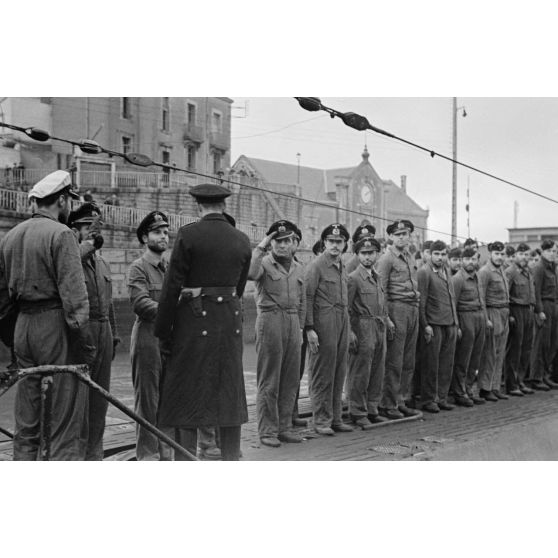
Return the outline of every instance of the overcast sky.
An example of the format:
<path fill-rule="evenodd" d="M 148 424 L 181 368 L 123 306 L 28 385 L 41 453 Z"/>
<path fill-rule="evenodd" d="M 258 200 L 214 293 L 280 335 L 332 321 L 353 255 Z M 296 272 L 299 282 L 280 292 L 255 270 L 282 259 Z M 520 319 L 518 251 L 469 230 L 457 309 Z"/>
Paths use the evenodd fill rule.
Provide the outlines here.
<path fill-rule="evenodd" d="M 452 163 L 429 155 L 399 142 L 370 132 L 358 132 L 347 127 L 338 119 L 332 120 L 325 112 L 313 113 L 302 110 L 294 98 L 248 98 L 234 97 L 234 107 L 240 107 L 248 100 L 248 114 L 246 118 L 232 118 L 232 160 L 243 154 L 249 156 L 296 164 L 296 154 L 301 153 L 301 165 L 327 169 L 355 165 L 360 162 L 363 146 L 367 141 L 371 163 L 382 178 L 390 179 L 399 184 L 401 175 L 407 175 L 407 191 L 422 207 L 430 209 L 429 228 L 451 232 L 451 197 Z M 496 175 L 554 198 L 558 198 L 556 190 L 558 139 L 558 98 L 480 98 L 458 98 L 458 106 L 466 106 L 467 117 L 458 116 L 458 159 Z M 471 235 L 483 241 L 508 240 L 507 228 L 513 226 L 514 200 L 519 204 L 518 227 L 558 225 L 558 205 L 521 191 L 467 169 L 458 168 L 458 235 L 467 236 L 466 203 L 467 180 L 470 180 Z M 452 149 L 452 98 L 368 98 L 346 97 L 342 98 L 322 98 L 323 104 L 342 111 L 352 111 L 365 115 L 373 125 L 450 156 Z M 235 108 L 232 115 L 241 116 L 245 111 Z M 430 238 L 440 237 L 435 233 L 429 233 Z"/>

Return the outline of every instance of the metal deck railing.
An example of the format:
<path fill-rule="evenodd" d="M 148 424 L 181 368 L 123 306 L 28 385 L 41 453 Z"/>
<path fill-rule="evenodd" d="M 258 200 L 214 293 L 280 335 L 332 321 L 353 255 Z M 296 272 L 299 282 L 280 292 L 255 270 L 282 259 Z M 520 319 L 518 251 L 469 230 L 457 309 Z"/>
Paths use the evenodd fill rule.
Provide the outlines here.
<path fill-rule="evenodd" d="M 192 454 L 163 432 L 139 415 L 130 409 L 111 394 L 91 379 L 86 365 L 45 365 L 23 369 L 10 370 L 2 373 L 0 380 L 0 397 L 6 393 L 11 387 L 24 378 L 31 376 L 41 376 L 40 431 L 40 441 L 39 452 L 40 460 L 46 461 L 50 460 L 52 403 L 52 395 L 53 375 L 58 374 L 72 374 L 80 381 L 99 394 L 118 409 L 172 448 L 188 460 L 197 461 L 197 457 Z M 9 437 L 14 437 L 10 432 L 2 429 L 3 433 Z"/>

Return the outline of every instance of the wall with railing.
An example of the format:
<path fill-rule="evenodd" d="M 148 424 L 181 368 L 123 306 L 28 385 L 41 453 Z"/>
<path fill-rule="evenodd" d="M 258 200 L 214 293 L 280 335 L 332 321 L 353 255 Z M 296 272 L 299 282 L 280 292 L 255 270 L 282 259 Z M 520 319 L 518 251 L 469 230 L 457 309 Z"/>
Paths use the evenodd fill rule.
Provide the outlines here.
<path fill-rule="evenodd" d="M 150 211 L 159 210 L 169 214 L 173 227 L 192 222 L 197 214 L 196 202 L 189 194 L 190 187 L 206 182 L 221 183 L 219 176 L 207 178 L 176 171 L 165 173 L 89 170 L 74 171 L 74 182 L 79 185 L 80 193 L 91 192 L 96 203 L 101 206 L 107 224 L 134 226 Z M 232 174 L 227 176 L 238 184 L 230 185 L 232 195 L 227 201 L 227 211 L 236 219 L 238 228 L 246 232 L 252 241 L 258 241 L 272 222 L 282 218 L 300 223 L 302 215 L 302 203 L 296 199 L 297 193 L 296 186 L 287 184 L 262 184 L 254 178 Z M 51 169 L 10 169 L 4 172 L 0 170 L 0 187 L 5 193 L 1 207 L 25 213 L 27 205 L 26 192 L 37 182 L 53 170 Z M 103 205 L 109 203 L 113 194 L 117 195 L 118 205 Z M 273 190 L 272 193 L 261 191 L 262 187 Z M 9 194 L 10 190 L 22 195 Z"/>
<path fill-rule="evenodd" d="M 108 226 L 129 228 L 128 232 L 135 243 L 135 228 L 152 209 L 146 209 L 102 204 L 99 207 L 104 225 Z M 5 189 L 0 189 L 0 209 L 11 211 L 30 216 L 32 212 L 27 193 L 15 190 Z M 180 227 L 198 220 L 193 214 L 178 214 L 166 212 L 168 218 L 171 231 L 177 231 Z M 245 232 L 253 243 L 259 242 L 265 234 L 266 227 L 238 223 L 237 228 Z M 82 202 L 71 200 L 73 210 L 80 206 Z"/>

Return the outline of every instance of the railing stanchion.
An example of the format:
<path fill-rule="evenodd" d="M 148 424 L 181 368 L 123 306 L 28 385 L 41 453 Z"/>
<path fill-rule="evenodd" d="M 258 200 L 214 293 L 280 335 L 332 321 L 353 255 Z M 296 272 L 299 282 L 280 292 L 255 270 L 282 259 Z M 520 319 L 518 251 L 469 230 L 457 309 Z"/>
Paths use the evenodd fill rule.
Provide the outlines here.
<path fill-rule="evenodd" d="M 51 453 L 51 436 L 52 414 L 52 393 L 53 377 L 49 375 L 41 378 L 41 395 L 40 418 L 40 461 L 49 461 Z"/>

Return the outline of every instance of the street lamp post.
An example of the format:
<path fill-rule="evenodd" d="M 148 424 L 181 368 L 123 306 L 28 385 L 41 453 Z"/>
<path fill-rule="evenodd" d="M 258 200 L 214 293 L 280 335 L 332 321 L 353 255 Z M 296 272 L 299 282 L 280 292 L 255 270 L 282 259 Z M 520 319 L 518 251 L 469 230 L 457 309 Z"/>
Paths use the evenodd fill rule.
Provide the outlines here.
<path fill-rule="evenodd" d="M 454 161 L 452 164 L 452 206 L 451 239 L 452 245 L 456 245 L 457 235 L 457 166 L 456 162 L 457 156 L 457 115 L 458 111 L 462 110 L 462 116 L 466 118 L 467 114 L 464 106 L 458 107 L 457 104 L 457 99 L 455 96 L 452 100 L 452 130 L 453 134 L 452 141 L 452 157 Z"/>

